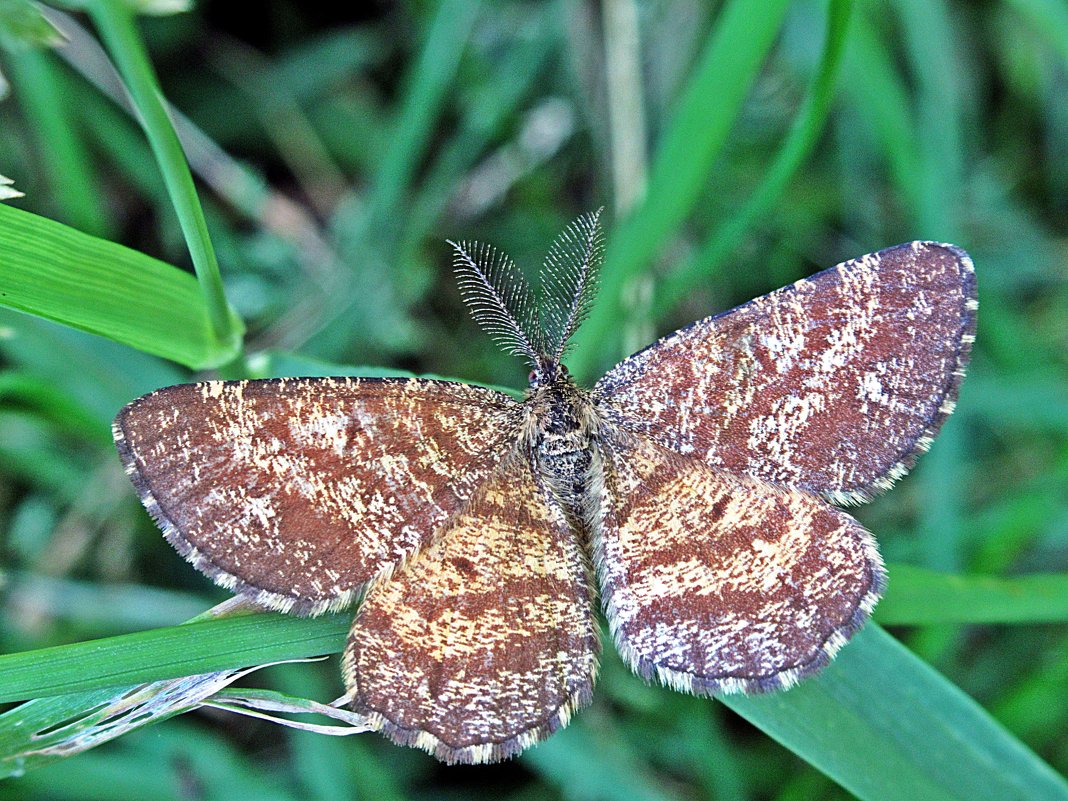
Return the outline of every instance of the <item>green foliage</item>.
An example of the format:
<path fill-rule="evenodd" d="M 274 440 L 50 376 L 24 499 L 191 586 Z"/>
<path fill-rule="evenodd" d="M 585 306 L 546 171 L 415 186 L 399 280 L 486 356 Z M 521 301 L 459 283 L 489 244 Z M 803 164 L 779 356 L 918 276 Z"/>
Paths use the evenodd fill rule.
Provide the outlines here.
<path fill-rule="evenodd" d="M 630 87 L 651 125 L 646 198 L 610 223 L 601 299 L 580 335 L 570 367 L 589 380 L 629 348 L 842 259 L 912 238 L 952 239 L 972 252 L 980 283 L 979 341 L 957 412 L 911 478 L 856 514 L 878 537 L 891 563 L 888 594 L 869 624 L 825 672 L 786 693 L 713 702 L 642 685 L 607 651 L 594 707 L 512 765 L 454 771 L 369 734 L 340 739 L 225 718 L 178 714 L 234 676 L 182 677 L 340 650 L 349 617 L 239 616 L 177 624 L 224 597 L 170 551 L 135 500 L 109 442 L 108 422 L 124 403 L 152 388 L 206 375 L 427 374 L 522 388 L 523 366 L 499 354 L 465 316 L 447 270 L 446 237 L 489 240 L 531 268 L 566 221 L 612 201 L 610 127 L 604 89 L 604 23 L 589 3 L 402 4 L 330 22 L 297 3 L 269 0 L 253 20 L 205 0 L 192 13 L 138 20 L 120 0 L 81 1 L 100 39 L 54 9 L 0 0 L 0 68 L 12 91 L 0 108 L 0 169 L 25 196 L 0 203 L 0 700 L 17 702 L 0 715 L 0 774 L 0 799 L 237 797 L 318 799 L 492 794 L 517 799 L 1068 798 L 1068 756 L 1068 294 L 1064 254 L 1068 137 L 1068 12 L 1054 0 L 1000 0 L 982 10 L 947 0 L 728 0 L 712 11 L 696 0 L 636 2 L 643 85 Z M 257 699 L 330 699 L 341 693 L 336 661 L 269 668 Z M 104 742 L 108 715 L 132 698 L 156 704 L 153 713 L 127 719 L 114 741 L 65 759 L 67 735 L 91 731 Z M 99 68 L 104 51 L 119 69 L 125 89 Z"/>
<path fill-rule="evenodd" d="M 105 240 L 96 239 L 59 223 L 7 206 L 0 206 L 0 246 L 5 266 L 0 276 L 0 304 L 85 330 L 194 368 L 217 366 L 233 359 L 236 354 L 233 343 L 226 346 L 217 344 L 209 326 L 204 299 L 191 275 L 143 254 Z"/>

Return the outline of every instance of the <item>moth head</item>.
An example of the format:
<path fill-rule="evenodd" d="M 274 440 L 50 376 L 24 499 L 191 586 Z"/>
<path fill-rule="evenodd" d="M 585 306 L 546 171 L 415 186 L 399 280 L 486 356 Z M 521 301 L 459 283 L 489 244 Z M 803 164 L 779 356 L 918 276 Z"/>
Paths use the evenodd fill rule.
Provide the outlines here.
<path fill-rule="evenodd" d="M 573 384 L 573 380 L 567 367 L 554 359 L 543 355 L 538 357 L 537 363 L 528 375 L 528 381 L 531 389 L 560 383 Z"/>
<path fill-rule="evenodd" d="M 453 263 L 461 295 L 476 322 L 506 351 L 524 357 L 532 367 L 530 385 L 557 381 L 560 361 L 572 336 L 588 315 L 596 293 L 598 271 L 603 258 L 604 242 L 599 210 L 576 218 L 554 241 L 547 254 L 539 275 L 539 286 L 536 294 L 510 257 L 485 244 L 449 241 L 454 249 Z"/>

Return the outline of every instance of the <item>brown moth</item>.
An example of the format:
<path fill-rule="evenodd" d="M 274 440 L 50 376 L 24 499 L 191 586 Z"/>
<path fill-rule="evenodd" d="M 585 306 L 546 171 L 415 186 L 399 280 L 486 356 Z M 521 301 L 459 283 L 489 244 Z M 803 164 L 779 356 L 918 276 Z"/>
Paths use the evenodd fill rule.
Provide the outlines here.
<path fill-rule="evenodd" d="M 615 366 L 590 391 L 577 386 L 560 360 L 593 301 L 603 246 L 598 212 L 578 219 L 552 244 L 536 295 L 508 258 L 482 245 L 455 244 L 455 266 L 462 292 L 477 321 L 496 341 L 531 363 L 530 387 L 523 402 L 487 388 L 423 379 L 317 378 L 202 383 L 164 388 L 123 408 L 113 424 L 116 444 L 143 502 L 178 551 L 213 580 L 268 608 L 312 616 L 362 599 L 342 661 L 351 706 L 394 742 L 427 750 L 446 762 L 481 763 L 508 758 L 550 734 L 590 701 L 599 653 L 596 587 L 618 651 L 637 674 L 695 694 L 783 689 L 824 666 L 868 617 L 886 581 L 873 537 L 837 506 L 862 502 L 906 473 L 952 411 L 976 327 L 976 282 L 970 257 L 956 246 L 916 241 L 853 260 L 671 334 Z"/>

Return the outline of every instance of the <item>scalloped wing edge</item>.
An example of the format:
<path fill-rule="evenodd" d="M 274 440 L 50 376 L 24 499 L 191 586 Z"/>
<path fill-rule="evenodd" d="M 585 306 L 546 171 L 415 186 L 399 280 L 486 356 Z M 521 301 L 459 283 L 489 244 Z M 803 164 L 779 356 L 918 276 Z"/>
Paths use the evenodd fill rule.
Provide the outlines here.
<path fill-rule="evenodd" d="M 934 413 L 907 451 L 903 452 L 884 474 L 865 486 L 850 490 L 816 493 L 821 497 L 838 506 L 856 506 L 866 503 L 891 488 L 913 468 L 921 455 L 929 450 L 942 426 L 955 409 L 976 335 L 978 303 L 977 284 L 974 264 L 969 254 L 957 245 L 929 240 L 917 240 L 894 248 L 908 246 L 915 251 L 922 247 L 936 247 L 945 249 L 953 254 L 961 266 L 963 305 L 961 311 L 961 332 L 956 361 L 940 396 Z"/>

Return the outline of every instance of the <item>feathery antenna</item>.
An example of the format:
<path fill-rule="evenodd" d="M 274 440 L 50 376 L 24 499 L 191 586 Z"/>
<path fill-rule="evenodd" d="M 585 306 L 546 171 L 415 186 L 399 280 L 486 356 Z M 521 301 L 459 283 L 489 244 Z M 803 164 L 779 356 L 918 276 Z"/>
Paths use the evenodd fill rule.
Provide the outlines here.
<path fill-rule="evenodd" d="M 453 264 L 462 298 L 476 321 L 496 343 L 514 355 L 524 356 L 533 364 L 537 364 L 540 348 L 536 302 L 530 287 L 511 259 L 491 246 L 479 243 L 450 242 L 454 250 Z"/>
<path fill-rule="evenodd" d="M 546 354 L 558 361 L 564 354 L 568 341 L 588 315 L 597 291 L 597 278 L 604 251 L 604 238 L 600 220 L 603 208 L 595 212 L 582 215 L 569 225 L 555 240 L 547 254 L 540 275 L 542 313 L 545 317 L 541 344 Z"/>

